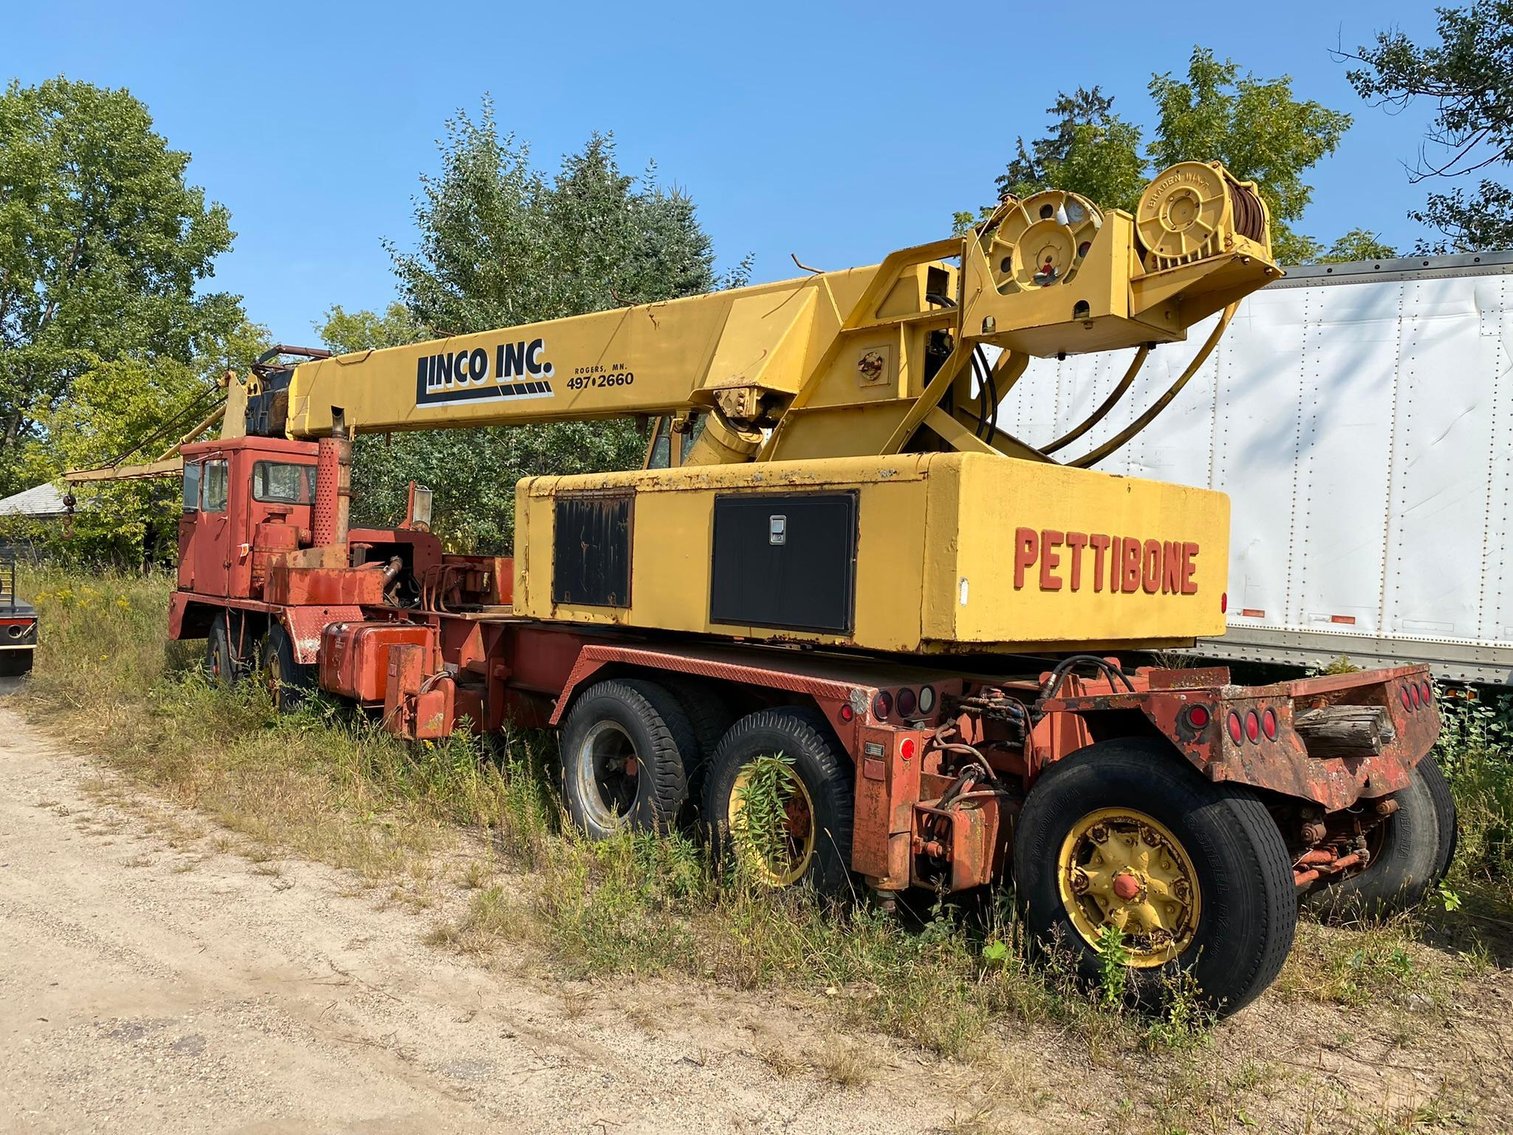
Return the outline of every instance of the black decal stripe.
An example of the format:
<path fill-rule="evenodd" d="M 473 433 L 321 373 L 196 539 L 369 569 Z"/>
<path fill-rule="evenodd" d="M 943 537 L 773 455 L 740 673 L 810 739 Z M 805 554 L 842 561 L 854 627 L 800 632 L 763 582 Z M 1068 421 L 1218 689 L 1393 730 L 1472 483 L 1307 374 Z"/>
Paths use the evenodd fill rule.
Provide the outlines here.
<path fill-rule="evenodd" d="M 490 385 L 438 393 L 417 392 L 417 405 L 422 406 L 490 399 L 504 399 L 512 397 L 549 395 L 553 392 L 550 383 L 538 382 L 494 386 Z"/>

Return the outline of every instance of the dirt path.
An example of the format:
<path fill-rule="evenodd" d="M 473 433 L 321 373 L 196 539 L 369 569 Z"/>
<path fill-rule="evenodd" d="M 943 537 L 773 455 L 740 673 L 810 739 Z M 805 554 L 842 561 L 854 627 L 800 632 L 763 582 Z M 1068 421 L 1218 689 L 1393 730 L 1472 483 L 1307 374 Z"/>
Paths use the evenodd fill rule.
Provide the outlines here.
<path fill-rule="evenodd" d="M 884 1048 L 870 1056 L 883 1074 L 872 1086 L 843 1090 L 809 1073 L 780 1076 L 758 1055 L 776 1044 L 820 1046 L 832 1041 L 775 998 L 748 999 L 665 987 L 555 987 L 541 979 L 489 971 L 423 944 L 430 919 L 380 906 L 341 872 L 295 861 L 252 863 L 182 813 L 157 820 L 105 800 L 97 765 L 53 746 L 8 710 L 0 709 L 0 1006 L 0 1130 L 37 1132 L 340 1131 L 640 1132 L 685 1130 L 846 1131 L 863 1115 L 868 1132 L 919 1131 L 949 1125 L 951 1113 L 922 1091 L 897 1093 L 886 1076 L 922 1081 L 927 1074 L 911 1054 Z"/>
<path fill-rule="evenodd" d="M 743 994 L 697 982 L 623 981 L 559 984 L 527 958 L 485 965 L 426 943 L 427 932 L 463 911 L 468 894 L 456 888 L 419 914 L 348 872 L 269 853 L 126 785 L 101 763 L 63 749 L 0 705 L 0 1132 L 419 1131 L 558 1132 L 962 1132 L 1369 1131 L 1513 1131 L 1506 1070 L 1513 1055 L 1513 972 L 1501 953 L 1435 1005 L 1420 994 L 1347 1007 L 1274 990 L 1191 1048 L 1167 1054 L 1103 1051 L 1099 1039 L 1021 1023 L 985 1043 L 973 1064 L 936 1061 L 875 1035 L 836 1036 L 824 1007 L 784 993 Z M 1351 959 L 1371 944 L 1315 928 L 1314 943 L 1337 942 Z"/>

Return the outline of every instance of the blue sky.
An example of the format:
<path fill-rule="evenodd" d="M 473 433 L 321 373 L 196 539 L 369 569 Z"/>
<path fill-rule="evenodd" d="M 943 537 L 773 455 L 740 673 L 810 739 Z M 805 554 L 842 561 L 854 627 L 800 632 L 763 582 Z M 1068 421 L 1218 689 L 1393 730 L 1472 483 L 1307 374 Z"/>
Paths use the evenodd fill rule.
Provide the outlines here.
<path fill-rule="evenodd" d="M 615 132 L 623 166 L 634 172 L 654 157 L 662 180 L 689 191 L 725 265 L 753 253 L 756 281 L 792 276 L 791 252 L 810 265 L 835 268 L 874 262 L 890 250 L 947 235 L 952 212 L 987 200 L 1019 133 L 1035 137 L 1058 90 L 1101 83 L 1125 116 L 1149 122 L 1146 84 L 1153 71 L 1182 71 L 1196 38 L 1260 76 L 1292 75 L 1297 95 L 1356 115 L 1340 150 L 1314 170 L 1315 197 L 1300 228 L 1326 242 L 1358 225 L 1408 247 L 1417 232 L 1404 213 L 1424 199 L 1425 187 L 1409 185 L 1402 163 L 1413 159 L 1431 110 L 1425 103 L 1395 116 L 1359 101 L 1328 49 L 1366 43 L 1378 29 L 1397 24 L 1421 43 L 1434 31 L 1431 6 L 1398 2 L 1241 5 L 820 3 L 707 4 L 319 3 L 14 2 L 0 6 L 0 74 L 29 84 L 57 74 L 130 90 L 147 104 L 171 145 L 192 153 L 191 178 L 231 210 L 237 244 L 219 263 L 215 285 L 245 295 L 249 314 L 283 342 L 314 341 L 313 325 L 328 306 L 378 307 L 394 297 L 393 278 L 380 239 L 412 240 L 411 203 L 421 172 L 435 170 L 443 119 L 492 91 L 501 126 L 526 140 L 548 168 L 595 130 Z"/>

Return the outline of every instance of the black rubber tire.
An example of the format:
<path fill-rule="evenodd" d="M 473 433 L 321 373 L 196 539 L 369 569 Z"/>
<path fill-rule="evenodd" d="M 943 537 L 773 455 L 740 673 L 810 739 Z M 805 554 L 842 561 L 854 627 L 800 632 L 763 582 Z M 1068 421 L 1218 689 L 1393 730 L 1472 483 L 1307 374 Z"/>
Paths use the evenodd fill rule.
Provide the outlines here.
<path fill-rule="evenodd" d="M 688 792 L 688 804 L 685 810 L 685 819 L 691 820 L 702 804 L 704 786 L 708 769 L 720 743 L 735 721 L 735 715 L 717 684 L 695 678 L 667 676 L 660 681 L 677 700 L 688 719 L 696 742 L 695 752 L 684 760 Z"/>
<path fill-rule="evenodd" d="M 665 831 L 673 826 L 686 799 L 685 755 L 697 750 L 692 728 L 678 701 L 660 685 L 639 679 L 611 679 L 594 684 L 579 696 L 563 723 L 561 738 L 563 801 L 574 824 L 592 838 L 601 839 L 625 828 L 638 831 Z M 604 796 L 604 788 L 594 766 L 595 728 L 607 723 L 606 735 L 618 732 L 639 766 L 630 797 L 622 801 L 623 811 Z"/>
<path fill-rule="evenodd" d="M 236 661 L 231 649 L 227 618 L 223 615 L 218 615 L 213 619 L 208 632 L 204 667 L 206 675 L 211 684 L 226 689 L 234 684 L 238 676 Z"/>
<path fill-rule="evenodd" d="M 259 676 L 267 685 L 274 708 L 281 713 L 294 712 L 317 685 L 317 666 L 297 662 L 291 637 L 282 622 L 273 621 L 261 643 L 259 659 Z"/>
<path fill-rule="evenodd" d="M 1304 897 L 1303 906 L 1325 920 L 1344 923 L 1377 920 L 1418 906 L 1438 879 L 1441 861 L 1448 865 L 1448 853 L 1453 854 L 1453 835 L 1450 844 L 1442 844 L 1435 794 L 1424 766 L 1427 758 L 1416 769 L 1408 787 L 1395 795 L 1399 809 L 1383 822 L 1382 835 L 1373 858 L 1363 871 L 1317 888 Z M 1432 765 L 1434 779 L 1444 784 L 1438 769 Z M 1449 802 L 1453 832 L 1453 802 Z"/>
<path fill-rule="evenodd" d="M 30 649 L 19 649 L 0 652 L 0 677 L 21 677 L 31 672 L 33 668 L 34 650 Z"/>
<path fill-rule="evenodd" d="M 1453 861 L 1458 842 L 1458 814 L 1452 791 L 1446 779 L 1431 755 L 1426 755 L 1416 767 L 1428 790 L 1434 806 L 1438 831 L 1437 851 L 1429 887 L 1436 887 L 1446 876 Z"/>
<path fill-rule="evenodd" d="M 1031 939 L 1041 950 L 1067 957 L 1084 983 L 1098 982 L 1100 956 L 1074 927 L 1061 898 L 1058 873 L 1062 846 L 1078 820 L 1099 808 L 1124 806 L 1143 812 L 1166 827 L 1190 856 L 1198 883 L 1199 915 L 1193 938 L 1179 956 L 1163 965 L 1129 969 L 1125 988 L 1132 1003 L 1151 1009 L 1166 1003 L 1181 974 L 1189 974 L 1203 1007 L 1220 1015 L 1232 1014 L 1260 995 L 1277 976 L 1293 943 L 1298 910 L 1291 866 L 1282 836 L 1262 801 L 1244 787 L 1210 783 L 1161 742 L 1128 739 L 1101 742 L 1078 751 L 1049 767 L 1034 784 L 1021 811 L 1015 835 L 1013 875 Z"/>
<path fill-rule="evenodd" d="M 854 811 L 854 788 L 852 767 L 835 742 L 823 714 L 811 707 L 766 708 L 739 719 L 723 736 L 710 764 L 703 797 L 703 823 L 713 846 L 721 856 L 729 852 L 728 809 L 740 770 L 760 756 L 782 753 L 793 759 L 793 772 L 802 782 L 812 802 L 816 839 L 810 865 L 794 885 L 811 886 L 819 893 L 836 898 L 853 894 L 850 870 Z"/>

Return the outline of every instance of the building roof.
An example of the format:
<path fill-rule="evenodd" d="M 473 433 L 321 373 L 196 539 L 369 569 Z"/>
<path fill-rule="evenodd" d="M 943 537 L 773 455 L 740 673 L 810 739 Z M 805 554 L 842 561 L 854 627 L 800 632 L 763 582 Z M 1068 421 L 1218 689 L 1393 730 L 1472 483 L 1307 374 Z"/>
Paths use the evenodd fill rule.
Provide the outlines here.
<path fill-rule="evenodd" d="M 44 483 L 0 500 L 0 516 L 23 516 L 37 518 L 64 516 L 68 511 L 64 501 L 64 492 L 51 483 Z"/>

